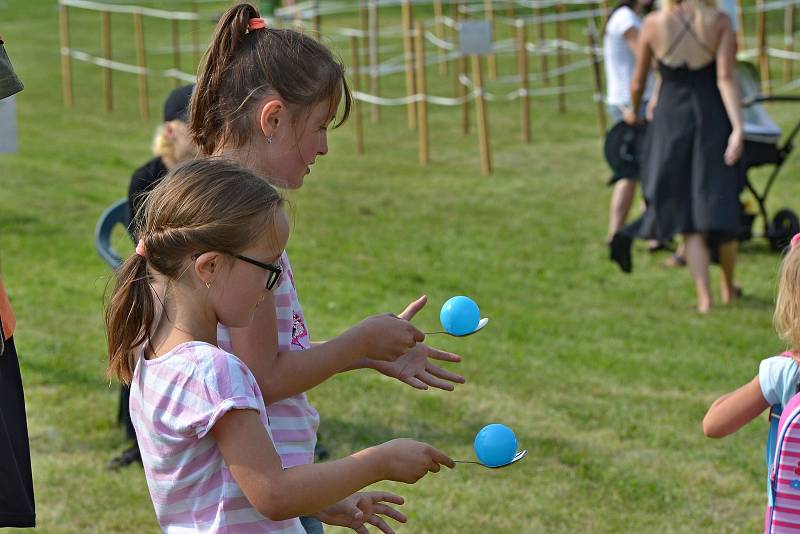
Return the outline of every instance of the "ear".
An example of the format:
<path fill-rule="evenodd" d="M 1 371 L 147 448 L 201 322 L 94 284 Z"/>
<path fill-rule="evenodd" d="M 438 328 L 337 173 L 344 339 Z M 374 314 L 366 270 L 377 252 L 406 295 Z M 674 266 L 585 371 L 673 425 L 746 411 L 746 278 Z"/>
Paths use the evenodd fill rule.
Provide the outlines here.
<path fill-rule="evenodd" d="M 163 128 L 164 134 L 169 140 L 174 142 L 177 134 L 176 130 L 172 122 L 165 122 Z"/>
<path fill-rule="evenodd" d="M 277 97 L 273 97 L 266 101 L 262 107 L 259 117 L 259 126 L 265 138 L 269 138 L 273 136 L 278 128 L 280 123 L 284 121 L 286 117 L 287 107 L 283 100 Z"/>
<path fill-rule="evenodd" d="M 211 284 L 219 273 L 222 267 L 223 256 L 218 252 L 212 252 L 214 251 L 201 254 L 194 262 L 194 270 L 195 274 L 203 284 Z"/>

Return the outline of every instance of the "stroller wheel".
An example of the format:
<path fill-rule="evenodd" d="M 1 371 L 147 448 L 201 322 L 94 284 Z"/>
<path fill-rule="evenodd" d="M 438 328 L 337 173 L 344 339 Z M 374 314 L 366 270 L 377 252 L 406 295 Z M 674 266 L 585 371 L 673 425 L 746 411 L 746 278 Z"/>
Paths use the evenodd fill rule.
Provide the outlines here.
<path fill-rule="evenodd" d="M 792 237 L 800 231 L 800 221 L 797 215 L 794 211 L 785 208 L 777 212 L 774 217 L 767 236 L 773 249 L 779 251 L 787 247 Z"/>

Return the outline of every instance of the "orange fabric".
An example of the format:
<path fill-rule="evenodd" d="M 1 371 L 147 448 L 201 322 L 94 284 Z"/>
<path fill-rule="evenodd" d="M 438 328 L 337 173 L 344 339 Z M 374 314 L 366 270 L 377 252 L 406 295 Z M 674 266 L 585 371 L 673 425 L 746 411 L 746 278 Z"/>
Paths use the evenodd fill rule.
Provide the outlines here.
<path fill-rule="evenodd" d="M 0 318 L 2 321 L 2 328 L 6 339 L 9 339 L 13 334 L 16 323 L 16 320 L 1 278 L 0 279 Z"/>

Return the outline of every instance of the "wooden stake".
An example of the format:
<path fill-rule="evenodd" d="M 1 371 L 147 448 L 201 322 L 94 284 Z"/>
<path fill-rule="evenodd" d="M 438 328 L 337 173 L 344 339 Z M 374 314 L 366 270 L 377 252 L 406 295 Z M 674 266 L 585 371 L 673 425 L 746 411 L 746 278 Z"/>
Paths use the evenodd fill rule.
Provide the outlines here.
<path fill-rule="evenodd" d="M 531 139 L 530 111 L 528 91 L 529 87 L 528 76 L 528 61 L 526 45 L 527 39 L 527 35 L 525 23 L 523 19 L 516 20 L 517 56 L 517 68 L 520 78 L 521 135 L 523 143 L 530 143 Z"/>
<path fill-rule="evenodd" d="M 135 36 L 137 63 L 140 69 L 146 69 L 146 55 L 144 34 L 142 17 L 141 13 L 134 13 L 133 15 Z M 138 77 L 139 104 L 140 116 L 143 120 L 149 120 L 149 114 L 148 79 L 146 72 L 139 72 Z"/>
<path fill-rule="evenodd" d="M 174 67 L 177 71 L 181 71 L 180 43 L 180 38 L 178 20 L 176 19 L 171 20 L 172 33 L 173 59 Z M 175 86 L 178 87 L 183 83 L 177 76 L 175 79 Z"/>
<path fill-rule="evenodd" d="M 368 5 L 369 39 L 370 90 L 374 96 L 380 96 L 380 84 L 378 68 L 379 61 L 378 52 L 378 4 L 376 0 L 369 0 Z M 372 122 L 380 122 L 380 107 L 377 103 L 372 105 Z"/>
<path fill-rule="evenodd" d="M 312 18 L 312 26 L 316 40 L 321 40 L 321 17 L 319 13 L 320 4 L 319 0 L 314 0 L 312 7 L 313 11 Z"/>
<path fill-rule="evenodd" d="M 736 14 L 738 23 L 737 34 L 737 45 L 739 51 L 744 50 L 746 46 L 745 39 L 744 20 L 742 7 L 741 0 L 736 0 L 735 3 Z"/>
<path fill-rule="evenodd" d="M 602 12 L 601 18 L 602 22 L 602 27 L 604 28 L 607 22 L 608 18 L 608 7 L 607 0 L 600 0 L 600 8 Z"/>
<path fill-rule="evenodd" d="M 484 0 L 485 19 L 490 25 L 492 37 L 492 40 L 494 40 L 495 25 L 494 21 L 493 0 Z M 490 53 L 487 55 L 488 67 L 489 80 L 495 80 L 497 76 L 497 61 L 494 53 Z"/>
<path fill-rule="evenodd" d="M 540 65 L 540 73 L 542 81 L 547 85 L 549 84 L 548 68 L 548 61 L 546 52 L 543 49 L 545 41 L 545 32 L 544 25 L 542 21 L 543 11 L 541 6 L 537 6 L 536 9 L 536 24 L 535 22 L 538 42 Z"/>
<path fill-rule="evenodd" d="M 401 6 L 401 27 L 404 51 L 406 95 L 410 97 L 415 93 L 414 64 L 414 38 L 412 37 L 413 15 L 410 0 L 403 0 Z M 415 103 L 410 101 L 407 105 L 407 115 L 408 127 L 413 130 L 417 128 L 417 117 Z"/>
<path fill-rule="evenodd" d="M 364 153 L 363 127 L 362 123 L 361 106 L 361 102 L 354 99 L 353 104 L 354 127 L 356 139 L 356 152 L 360 155 Z M 359 40 L 356 36 L 350 36 L 352 80 L 353 90 L 356 92 L 360 91 L 359 74 L 359 52 L 358 48 Z"/>
<path fill-rule="evenodd" d="M 192 43 L 194 64 L 196 67 L 199 66 L 200 58 L 200 54 L 199 35 L 200 31 L 199 26 L 199 16 L 192 21 Z M 192 11 L 196 17 L 198 16 L 198 11 L 197 0 L 192 0 Z"/>
<path fill-rule="evenodd" d="M 414 41 L 415 45 L 416 67 L 416 84 L 417 94 L 421 95 L 421 99 L 417 104 L 417 115 L 419 147 L 419 161 L 422 166 L 427 166 L 429 162 L 428 121 L 427 112 L 427 107 L 425 99 L 426 90 L 424 38 L 423 29 L 421 21 L 417 20 L 414 25 L 415 31 Z"/>
<path fill-rule="evenodd" d="M 65 107 L 70 108 L 74 105 L 71 69 L 71 57 L 69 52 L 70 44 L 68 6 L 59 4 L 59 22 L 60 36 L 61 58 L 62 84 L 62 94 Z"/>
<path fill-rule="evenodd" d="M 369 30 L 369 20 L 368 11 L 366 5 L 366 0 L 359 0 L 359 13 L 360 27 L 362 34 L 360 41 L 361 52 L 362 56 L 360 64 L 365 66 L 369 65 L 368 46 L 367 46 Z M 362 76 L 362 87 L 369 87 L 369 74 L 368 69 L 364 69 Z"/>
<path fill-rule="evenodd" d="M 492 171 L 492 167 L 489 136 L 489 128 L 487 120 L 486 107 L 485 101 L 483 95 L 483 79 L 481 62 L 479 56 L 472 56 L 472 64 L 475 80 L 475 85 L 478 90 L 478 94 L 476 98 L 476 113 L 479 142 L 479 148 L 481 160 L 481 168 L 482 174 L 486 176 L 491 175 Z"/>
<path fill-rule="evenodd" d="M 757 0 L 756 4 L 757 14 L 757 32 L 758 52 L 762 91 L 763 95 L 771 95 L 770 85 L 769 60 L 767 53 L 766 24 L 766 13 L 764 9 L 764 0 Z"/>
<path fill-rule="evenodd" d="M 785 50 L 790 53 L 794 52 L 794 3 L 788 3 L 785 8 L 785 36 L 784 40 L 785 46 Z M 793 61 L 788 55 L 784 62 L 784 83 L 789 83 L 793 77 Z"/>
<path fill-rule="evenodd" d="M 470 130 L 470 106 L 469 99 L 465 99 L 462 105 L 462 131 L 464 135 L 468 135 Z M 456 69 L 460 75 L 462 72 L 465 76 L 468 72 L 468 61 L 465 56 L 461 56 L 458 61 L 458 69 Z M 462 97 L 466 97 L 469 93 L 469 88 L 460 83 L 457 75 L 457 96 Z"/>
<path fill-rule="evenodd" d="M 442 21 L 443 13 L 442 0 L 434 0 L 435 31 L 438 39 L 445 40 L 445 35 L 444 26 Z M 446 52 L 442 47 L 438 47 L 439 67 L 439 73 L 443 76 L 447 74 Z"/>
<path fill-rule="evenodd" d="M 587 35 L 590 58 L 592 64 L 594 87 L 595 91 L 594 96 L 597 108 L 598 119 L 601 131 L 601 136 L 604 136 L 606 131 L 606 116 L 604 107 L 602 78 L 598 56 L 595 52 L 597 46 L 596 37 L 596 29 L 592 21 L 590 21 L 587 30 Z"/>
<path fill-rule="evenodd" d="M 558 78 L 559 91 L 558 92 L 558 108 L 560 113 L 565 113 L 566 109 L 565 94 L 564 90 L 565 84 L 565 75 L 563 70 L 565 66 L 565 60 L 562 42 L 566 40 L 564 22 L 561 20 L 557 20 L 557 37 L 558 41 L 557 50 L 557 64 L 559 69 Z M 565 6 L 562 4 L 557 5 L 557 11 L 558 15 L 564 15 Z"/>
<path fill-rule="evenodd" d="M 102 11 L 102 45 L 104 58 L 107 62 L 111 60 L 111 27 L 110 12 L 106 11 Z M 105 107 L 106 112 L 112 112 L 113 108 L 112 70 L 109 65 L 103 68 L 104 93 Z"/>

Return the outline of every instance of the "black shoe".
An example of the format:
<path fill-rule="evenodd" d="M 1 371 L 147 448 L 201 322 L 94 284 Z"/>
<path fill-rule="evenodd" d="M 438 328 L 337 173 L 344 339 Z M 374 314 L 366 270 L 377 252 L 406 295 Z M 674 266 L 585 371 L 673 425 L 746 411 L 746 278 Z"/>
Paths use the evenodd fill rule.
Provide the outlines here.
<path fill-rule="evenodd" d="M 620 268 L 624 273 L 628 273 L 632 272 L 632 263 L 631 252 L 632 240 L 630 237 L 617 233 L 613 237 L 609 244 L 610 254 L 610 259 L 618 264 Z"/>
<path fill-rule="evenodd" d="M 141 455 L 138 444 L 134 444 L 119 455 L 111 460 L 106 464 L 106 468 L 110 470 L 117 470 L 128 466 L 134 463 L 142 463 Z"/>

